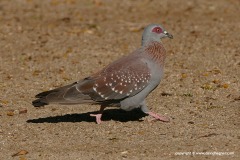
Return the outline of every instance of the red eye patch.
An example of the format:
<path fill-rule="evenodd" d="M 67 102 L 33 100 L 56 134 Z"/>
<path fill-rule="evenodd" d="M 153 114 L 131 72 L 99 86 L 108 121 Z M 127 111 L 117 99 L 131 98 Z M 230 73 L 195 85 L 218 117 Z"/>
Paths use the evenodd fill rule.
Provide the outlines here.
<path fill-rule="evenodd" d="M 152 32 L 158 33 L 159 34 L 163 32 L 161 28 L 160 27 L 156 27 L 152 29 Z"/>

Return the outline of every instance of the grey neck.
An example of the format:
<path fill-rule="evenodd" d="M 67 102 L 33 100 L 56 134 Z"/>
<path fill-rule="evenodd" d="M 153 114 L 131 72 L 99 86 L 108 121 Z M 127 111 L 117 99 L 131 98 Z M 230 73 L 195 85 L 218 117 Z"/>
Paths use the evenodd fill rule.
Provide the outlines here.
<path fill-rule="evenodd" d="M 161 43 L 161 40 L 159 39 L 155 39 L 152 37 L 145 36 L 144 39 L 142 36 L 142 41 L 141 45 L 144 46 L 145 46 L 152 42 L 157 42 Z"/>

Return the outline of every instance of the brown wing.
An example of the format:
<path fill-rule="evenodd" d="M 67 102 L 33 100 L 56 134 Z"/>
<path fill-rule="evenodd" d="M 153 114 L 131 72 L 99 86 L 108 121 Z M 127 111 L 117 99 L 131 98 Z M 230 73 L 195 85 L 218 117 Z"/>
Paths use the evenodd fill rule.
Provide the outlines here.
<path fill-rule="evenodd" d="M 103 69 L 103 70 L 93 75 L 78 82 L 62 87 L 36 95 L 37 100 L 33 101 L 33 106 L 37 107 L 45 105 L 52 103 L 65 104 L 70 104 L 91 103 L 107 101 L 112 100 L 120 100 L 130 96 L 134 96 L 142 90 L 148 85 L 151 76 L 147 64 L 141 59 L 143 59 L 140 54 L 133 54 L 126 57 L 119 59 Z"/>
<path fill-rule="evenodd" d="M 116 100 L 125 98 L 131 96 L 135 95 L 145 88 L 148 84 L 151 76 L 147 64 L 143 61 L 142 61 L 140 56 L 132 56 L 130 57 L 123 58 L 119 60 L 108 66 L 101 71 L 88 78 L 89 83 L 86 83 L 83 85 L 80 84 L 77 86 L 79 91 L 90 96 L 94 101 Z"/>

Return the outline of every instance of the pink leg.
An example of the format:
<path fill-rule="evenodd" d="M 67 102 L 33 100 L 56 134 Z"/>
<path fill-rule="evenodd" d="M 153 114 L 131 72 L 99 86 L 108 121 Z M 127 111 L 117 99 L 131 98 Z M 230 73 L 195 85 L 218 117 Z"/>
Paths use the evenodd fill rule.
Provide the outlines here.
<path fill-rule="evenodd" d="M 159 120 L 164 122 L 168 122 L 171 120 L 167 117 L 165 117 L 156 113 L 150 112 L 146 112 L 144 113 L 148 114 L 153 117 L 157 120 Z"/>
<path fill-rule="evenodd" d="M 105 107 L 103 106 L 102 105 L 98 114 L 89 114 L 91 115 L 89 116 L 96 117 L 96 121 L 98 125 L 99 124 L 103 121 L 101 121 L 102 114 L 104 110 Z"/>
<path fill-rule="evenodd" d="M 103 121 L 101 121 L 102 114 L 89 114 L 91 115 L 89 116 L 96 117 L 96 123 L 99 124 Z"/>

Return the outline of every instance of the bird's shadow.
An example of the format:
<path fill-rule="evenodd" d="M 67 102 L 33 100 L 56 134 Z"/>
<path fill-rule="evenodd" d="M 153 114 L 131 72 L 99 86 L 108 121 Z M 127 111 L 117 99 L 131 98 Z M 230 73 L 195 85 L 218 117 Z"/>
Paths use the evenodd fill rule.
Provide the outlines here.
<path fill-rule="evenodd" d="M 31 119 L 27 120 L 27 123 L 51 123 L 70 122 L 96 122 L 96 121 L 95 117 L 91 117 L 90 114 L 95 114 L 99 112 L 89 112 L 85 113 L 78 114 L 78 113 L 73 114 L 69 114 L 57 116 L 40 118 L 35 119 Z M 135 109 L 131 111 L 125 111 L 118 109 L 107 109 L 109 110 L 105 110 L 102 117 L 102 121 L 109 121 L 111 120 L 123 122 L 134 121 L 140 121 L 141 118 L 146 116 L 145 112 L 144 114 L 140 109 Z"/>

